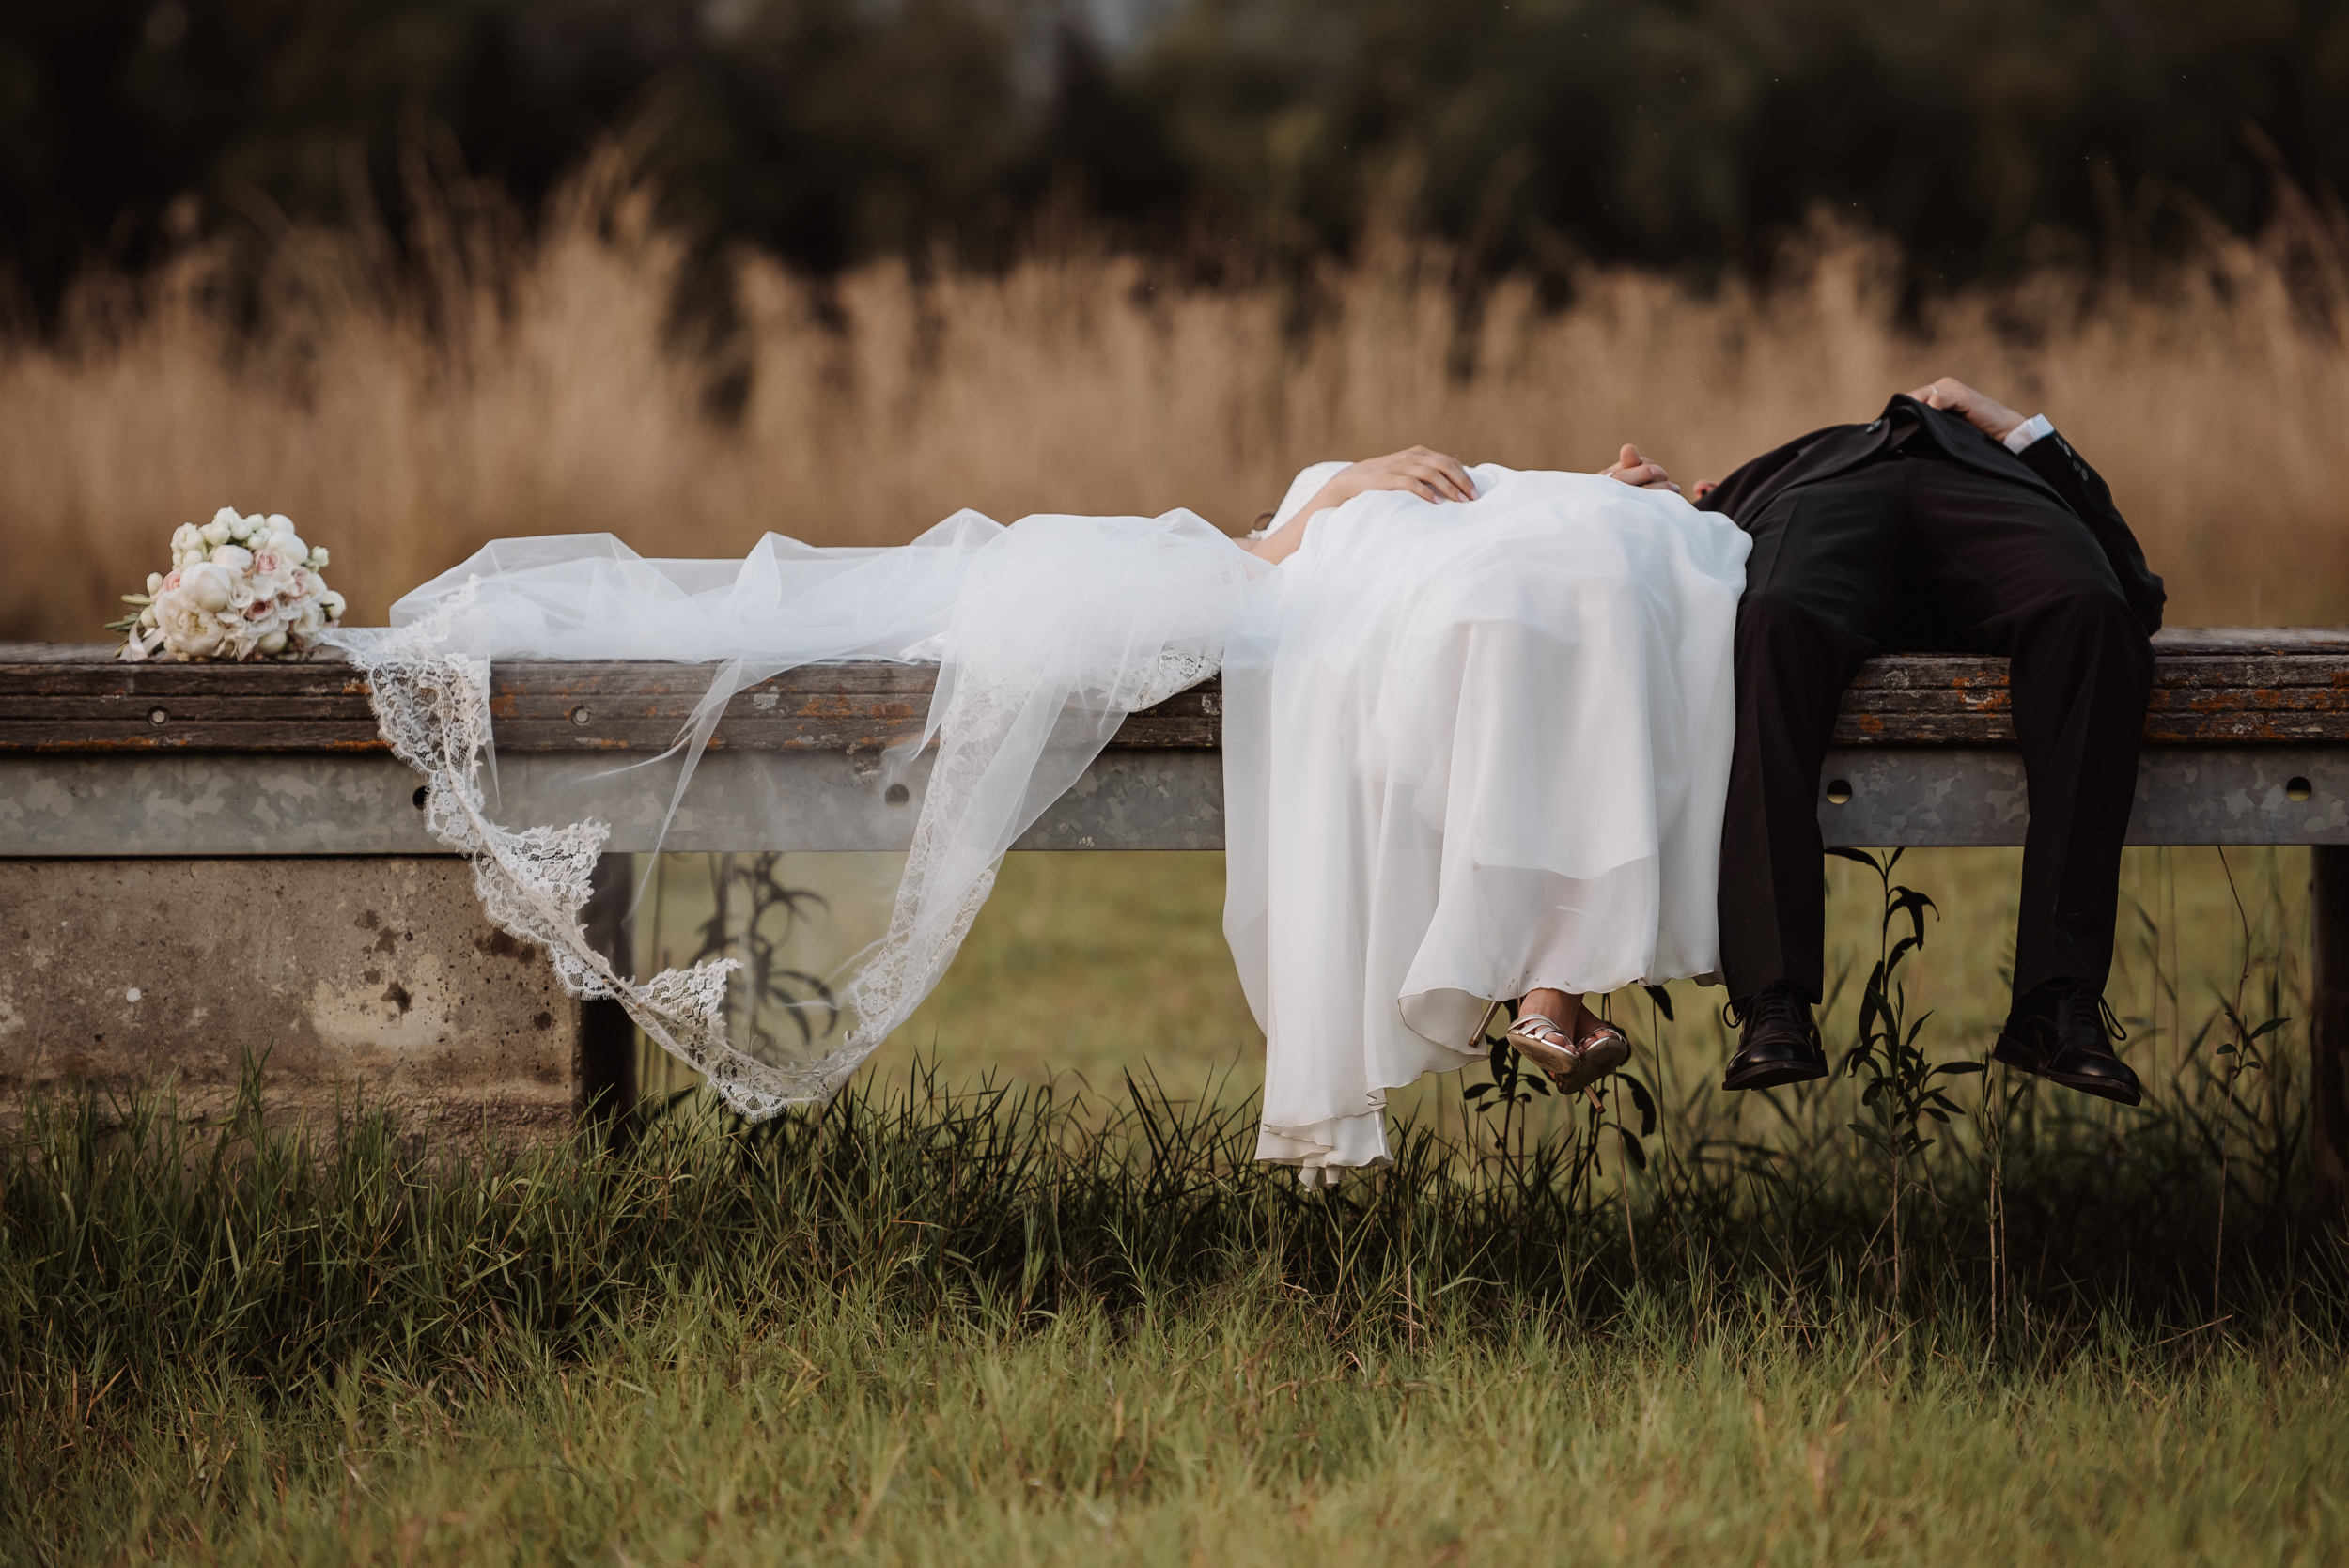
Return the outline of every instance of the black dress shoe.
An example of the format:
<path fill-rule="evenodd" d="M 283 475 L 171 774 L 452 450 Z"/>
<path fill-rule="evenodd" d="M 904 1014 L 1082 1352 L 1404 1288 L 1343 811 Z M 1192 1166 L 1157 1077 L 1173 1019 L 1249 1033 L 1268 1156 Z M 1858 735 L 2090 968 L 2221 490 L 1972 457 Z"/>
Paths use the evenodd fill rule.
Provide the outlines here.
<path fill-rule="evenodd" d="M 1728 1007 L 1729 1019 L 1742 1028 L 1740 1048 L 1729 1063 L 1722 1086 L 1724 1090 L 1763 1089 L 1823 1078 L 1829 1072 L 1809 999 L 1788 982 L 1778 982 Z"/>
<path fill-rule="evenodd" d="M 2084 1093 L 2133 1107 L 2142 1102 L 2141 1085 L 2132 1069 L 2112 1051 L 2113 1039 L 2126 1037 L 2097 988 L 2083 981 L 2064 977 L 2043 985 L 2016 1003 L 1991 1054 L 1995 1060 Z"/>

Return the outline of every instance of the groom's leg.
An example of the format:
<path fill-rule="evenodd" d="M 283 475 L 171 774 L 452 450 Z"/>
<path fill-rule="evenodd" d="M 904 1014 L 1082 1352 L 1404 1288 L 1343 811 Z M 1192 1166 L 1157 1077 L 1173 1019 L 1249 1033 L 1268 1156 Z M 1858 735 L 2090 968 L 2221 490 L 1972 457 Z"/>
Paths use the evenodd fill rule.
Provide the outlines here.
<path fill-rule="evenodd" d="M 2049 497 L 1949 463 L 1918 463 L 1910 509 L 1918 542 L 1920 596 L 1957 615 L 1956 646 L 2010 657 L 2013 718 L 2026 766 L 2030 806 L 2016 936 L 2015 994 L 2020 1000 L 2049 979 L 2077 978 L 2101 992 L 2111 960 L 2120 858 L 2134 798 L 2139 753 L 2154 667 L 2148 634 L 2130 611 L 2109 563 L 2084 523 Z"/>
<path fill-rule="evenodd" d="M 1823 985 L 1823 846 L 1817 819 L 1819 775 L 1841 694 L 1859 666 L 1882 642 L 1909 567 L 1905 463 L 1891 459 L 1784 494 L 1747 524 L 1754 541 L 1735 629 L 1736 726 L 1724 825 L 1719 902 L 1723 977 L 1731 998 L 1742 1001 L 1775 982 L 1791 981 L 1817 1001 Z"/>

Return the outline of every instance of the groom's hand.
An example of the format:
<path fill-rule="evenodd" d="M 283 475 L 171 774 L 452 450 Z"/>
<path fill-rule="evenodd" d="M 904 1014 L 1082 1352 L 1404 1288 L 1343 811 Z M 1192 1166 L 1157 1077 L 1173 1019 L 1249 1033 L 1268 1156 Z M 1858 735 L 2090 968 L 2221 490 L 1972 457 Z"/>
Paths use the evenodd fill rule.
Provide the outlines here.
<path fill-rule="evenodd" d="M 1927 406 L 1956 412 L 1995 440 L 2001 441 L 2024 422 L 2025 416 L 1952 377 L 1944 377 L 1929 385 L 1913 391 L 1910 396 Z"/>
<path fill-rule="evenodd" d="M 1640 488 L 1668 490 L 1677 494 L 1681 489 L 1661 466 L 1642 457 L 1635 445 L 1625 443 L 1615 463 L 1602 471 L 1603 474 Z"/>

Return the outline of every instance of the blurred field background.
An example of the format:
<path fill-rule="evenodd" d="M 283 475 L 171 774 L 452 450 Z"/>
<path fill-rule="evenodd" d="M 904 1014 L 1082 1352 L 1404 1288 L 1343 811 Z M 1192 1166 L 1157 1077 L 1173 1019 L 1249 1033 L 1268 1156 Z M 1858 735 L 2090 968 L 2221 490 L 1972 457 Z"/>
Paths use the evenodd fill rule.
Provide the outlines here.
<path fill-rule="evenodd" d="M 2349 175 L 2349 18 L 2311 0 L 2228 11 L 2155 0 L 1877 7 L 1859 0 L 931 0 L 877 7 L 853 0 L 95 0 L 0 17 L 0 536 L 25 567 L 0 581 L 0 638 L 86 637 L 158 561 L 168 529 L 227 504 L 284 512 L 331 551 L 359 621 L 496 535 L 611 529 L 648 553 L 737 554 L 770 528 L 824 543 L 903 541 L 954 510 L 1195 511 L 1242 529 L 1304 463 L 1422 442 L 1516 466 L 1600 467 L 1632 439 L 1692 480 L 1945 372 L 2048 413 L 2098 461 L 2170 587 L 2179 624 L 2349 620 L 2349 547 L 2336 519 L 2349 458 L 2349 227 L 2335 194 Z"/>
<path fill-rule="evenodd" d="M 648 555 L 739 555 L 769 529 L 822 543 L 901 543 L 962 505 L 1008 520 L 1035 510 L 1153 514 L 1182 505 L 1242 532 L 1305 463 L 1421 443 L 1517 467 L 1600 468 L 1630 439 L 1687 480 L 1710 476 L 1818 424 L 1872 417 L 1889 395 L 1949 372 L 2050 416 L 2097 462 L 2170 588 L 2174 624 L 2349 621 L 2349 536 L 2338 520 L 2349 465 L 2349 225 L 2295 199 L 2260 238 L 2213 234 L 2140 282 L 2050 271 L 1951 294 L 1904 316 L 1898 252 L 1828 221 L 1794 238 L 1763 279 L 1702 287 L 1637 269 L 1589 269 L 1555 305 L 1529 274 L 1475 282 L 1444 242 L 1389 231 L 1294 278 L 1207 287 L 1077 234 L 1038 237 L 1033 253 L 998 273 L 879 260 L 819 282 L 754 254 L 732 256 L 723 276 L 739 316 L 722 344 L 680 344 L 673 329 L 690 255 L 613 149 L 557 194 L 534 232 L 490 196 L 460 192 L 425 210 L 400 260 L 381 232 L 289 229 L 243 300 L 228 251 L 199 247 L 136 280 L 97 277 L 70 296 L 56 332 L 0 349 L 0 411 L 15 444 L 0 474 L 0 535 L 37 567 L 0 581 L 0 636 L 85 639 L 159 563 L 170 528 L 228 504 L 284 512 L 330 550 L 355 624 L 379 623 L 396 597 L 500 535 L 611 530 Z"/>

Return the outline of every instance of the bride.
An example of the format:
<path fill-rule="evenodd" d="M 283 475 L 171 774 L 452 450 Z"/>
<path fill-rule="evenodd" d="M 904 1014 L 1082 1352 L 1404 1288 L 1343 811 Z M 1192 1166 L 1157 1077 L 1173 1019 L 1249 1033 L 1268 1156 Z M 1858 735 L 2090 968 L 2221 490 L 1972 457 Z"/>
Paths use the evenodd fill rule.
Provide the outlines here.
<path fill-rule="evenodd" d="M 546 947 L 574 992 L 618 998 L 650 1037 L 703 1071 L 727 1102 L 754 1118 L 829 1095 L 942 978 L 1010 846 L 1087 768 L 1126 717 L 1221 669 L 1225 680 L 1226 938 L 1268 1048 L 1260 1158 L 1297 1165 L 1309 1185 L 1385 1157 L 1384 1093 L 1475 1059 L 1493 1006 L 1518 1000 L 1511 1043 L 1565 1088 L 1579 1088 L 1623 1063 L 1628 1043 L 1579 999 L 1715 967 L 1714 888 L 1732 729 L 1731 638 L 1749 540 L 1729 520 L 1688 506 L 1663 471 L 1629 448 L 1602 474 L 1474 468 L 1425 448 L 1304 470 L 1261 530 L 1237 542 L 1187 510 L 1150 519 L 1036 515 L 1005 528 L 966 510 L 901 548 L 820 549 L 770 534 L 739 563 L 646 560 L 606 534 L 498 541 L 396 604 L 391 628 L 335 634 L 368 673 L 386 738 L 428 778 L 428 826 L 467 855 L 492 919 Z M 893 775 L 929 764 L 928 786 L 888 930 L 841 995 L 857 1021 L 839 1048 L 815 1061 L 770 1062 L 731 1048 L 722 1027 L 723 965 L 629 980 L 585 941 L 579 924 L 602 826 L 502 821 L 492 790 L 488 661 L 513 658 L 683 660 L 708 664 L 713 677 L 668 767 L 605 774 L 606 800 L 650 789 L 674 801 L 728 698 L 786 668 L 845 659 L 936 660 L 941 670 L 925 734 L 890 754 Z"/>

